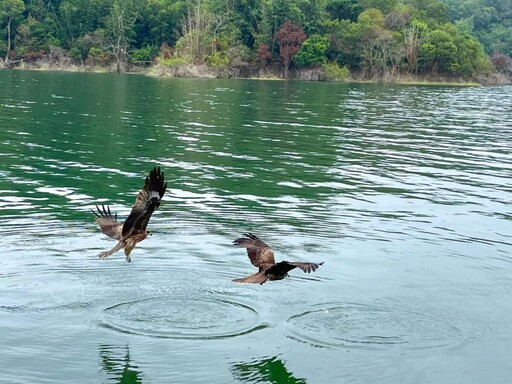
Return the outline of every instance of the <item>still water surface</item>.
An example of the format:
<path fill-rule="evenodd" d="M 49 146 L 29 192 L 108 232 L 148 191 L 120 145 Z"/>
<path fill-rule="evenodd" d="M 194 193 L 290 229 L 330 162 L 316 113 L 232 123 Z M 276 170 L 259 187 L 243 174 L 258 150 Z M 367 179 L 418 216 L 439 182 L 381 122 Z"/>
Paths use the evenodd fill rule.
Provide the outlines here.
<path fill-rule="evenodd" d="M 457 88 L 250 81 L 156 79 L 138 76 L 0 71 L 0 229 L 2 236 L 0 273 L 0 382 L 9 383 L 81 382 L 92 383 L 509 383 L 512 375 L 512 87 Z M 148 225 L 153 234 L 135 248 L 129 265 L 120 252 L 103 261 L 96 254 L 113 246 L 113 241 L 100 233 L 89 210 L 97 203 L 108 203 L 124 220 L 147 173 L 155 164 L 164 168 L 169 184 L 166 197 Z M 230 279 L 255 272 L 242 249 L 231 246 L 232 240 L 250 230 L 274 247 L 277 259 L 326 262 L 311 276 L 295 270 L 288 279 L 259 286 L 233 284 Z"/>

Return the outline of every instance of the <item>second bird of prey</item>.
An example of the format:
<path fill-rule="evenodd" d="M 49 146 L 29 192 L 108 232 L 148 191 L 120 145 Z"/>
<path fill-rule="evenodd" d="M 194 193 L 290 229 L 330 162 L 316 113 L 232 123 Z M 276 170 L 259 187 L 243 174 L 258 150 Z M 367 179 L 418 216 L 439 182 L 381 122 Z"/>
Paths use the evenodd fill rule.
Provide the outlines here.
<path fill-rule="evenodd" d="M 155 167 L 146 178 L 143 188 L 138 194 L 130 214 L 124 223 L 117 222 L 117 214 L 113 215 L 108 206 L 96 207 L 96 211 L 92 210 L 96 217 L 96 221 L 100 227 L 101 231 L 108 236 L 118 240 L 118 242 L 112 249 L 100 253 L 99 257 L 103 259 L 123 248 L 128 262 L 132 261 L 131 260 L 130 254 L 136 244 L 145 239 L 149 233 L 146 229 L 147 225 L 152 214 L 159 206 L 168 185 L 164 181 L 164 174 L 159 167 Z"/>
<path fill-rule="evenodd" d="M 131 261 L 130 253 L 136 245 L 147 237 L 149 233 L 146 228 L 153 212 L 158 208 L 167 188 L 167 184 L 164 180 L 164 172 L 155 166 L 146 179 L 143 187 L 138 194 L 129 216 L 124 222 L 117 222 L 117 214 L 112 214 L 109 205 L 96 206 L 96 210 L 91 210 L 96 216 L 95 220 L 104 234 L 119 241 L 112 249 L 100 253 L 98 257 L 105 259 L 110 255 L 124 248 L 127 262 Z M 273 250 L 265 243 L 253 234 L 248 233 L 241 238 L 234 240 L 233 244 L 240 247 L 246 248 L 247 254 L 252 264 L 258 268 L 258 272 L 242 278 L 232 279 L 235 283 L 263 284 L 268 280 L 280 280 L 285 278 L 292 269 L 299 268 L 306 273 L 314 272 L 324 263 L 294 262 L 282 261 L 278 263 L 275 262 Z"/>

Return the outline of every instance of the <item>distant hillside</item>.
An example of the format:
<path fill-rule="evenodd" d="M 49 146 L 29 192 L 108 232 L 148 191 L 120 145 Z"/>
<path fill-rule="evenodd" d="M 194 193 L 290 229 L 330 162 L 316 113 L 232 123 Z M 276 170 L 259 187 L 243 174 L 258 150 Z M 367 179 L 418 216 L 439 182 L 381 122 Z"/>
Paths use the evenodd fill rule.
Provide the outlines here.
<path fill-rule="evenodd" d="M 206 66 L 219 76 L 270 76 L 289 77 L 305 76 L 322 80 L 342 80 L 348 76 L 377 81 L 393 81 L 404 76 L 458 79 L 512 79 L 512 0 L 221 0 L 0 0 L 0 55 L 3 66 L 35 65 L 62 68 L 77 66 L 101 67 L 121 72 L 149 66 L 172 70 L 192 65 Z"/>

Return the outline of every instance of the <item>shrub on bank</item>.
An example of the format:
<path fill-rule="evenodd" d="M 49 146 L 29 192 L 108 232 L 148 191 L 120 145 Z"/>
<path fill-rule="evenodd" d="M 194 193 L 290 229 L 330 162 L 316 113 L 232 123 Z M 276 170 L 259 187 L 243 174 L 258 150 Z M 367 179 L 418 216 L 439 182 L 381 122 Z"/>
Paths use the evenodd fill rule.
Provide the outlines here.
<path fill-rule="evenodd" d="M 332 62 L 327 62 L 322 64 L 322 68 L 324 79 L 327 81 L 345 81 L 350 77 L 350 72 L 347 66 L 340 66 L 336 63 Z"/>

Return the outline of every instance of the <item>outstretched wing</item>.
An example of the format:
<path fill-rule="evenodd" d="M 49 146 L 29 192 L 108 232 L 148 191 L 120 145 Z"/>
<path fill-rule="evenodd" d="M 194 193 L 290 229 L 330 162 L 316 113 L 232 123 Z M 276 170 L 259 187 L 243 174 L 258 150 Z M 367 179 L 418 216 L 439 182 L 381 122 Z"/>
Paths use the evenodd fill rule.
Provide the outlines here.
<path fill-rule="evenodd" d="M 316 271 L 324 262 L 319 263 L 297 262 L 293 262 L 283 261 L 276 264 L 269 268 L 264 272 L 267 274 L 272 274 L 279 275 L 284 274 L 297 267 L 304 271 L 306 273 L 310 273 Z"/>
<path fill-rule="evenodd" d="M 112 214 L 109 206 L 102 205 L 101 208 L 96 205 L 96 210 L 91 210 L 96 217 L 95 219 L 96 223 L 100 226 L 100 230 L 105 234 L 110 237 L 117 239 L 121 239 L 122 233 L 123 223 L 119 223 L 117 220 L 117 214 Z"/>
<path fill-rule="evenodd" d="M 164 174 L 159 167 L 155 167 L 146 178 L 144 186 L 137 196 L 135 203 L 129 216 L 123 225 L 122 232 L 123 237 L 129 236 L 134 230 L 145 230 L 152 213 L 159 207 L 161 200 L 166 190 L 167 185 L 164 181 Z"/>
<path fill-rule="evenodd" d="M 247 237 L 239 238 L 233 241 L 233 244 L 237 246 L 246 248 L 248 256 L 252 264 L 258 268 L 265 264 L 274 264 L 275 262 L 273 250 L 266 244 L 256 236 L 250 233 L 243 234 Z"/>

